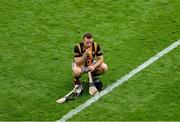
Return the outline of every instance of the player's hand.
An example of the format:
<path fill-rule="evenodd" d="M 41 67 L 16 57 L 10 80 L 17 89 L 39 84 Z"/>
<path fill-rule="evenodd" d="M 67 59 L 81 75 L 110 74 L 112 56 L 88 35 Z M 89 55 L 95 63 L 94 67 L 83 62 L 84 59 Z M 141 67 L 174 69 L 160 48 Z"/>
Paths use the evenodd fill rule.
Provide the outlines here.
<path fill-rule="evenodd" d="M 91 54 L 91 49 L 89 47 L 87 50 L 86 48 L 85 55 L 88 56 Z"/>
<path fill-rule="evenodd" d="M 90 65 L 88 68 L 89 71 L 92 72 L 95 70 L 95 69 L 94 65 Z"/>

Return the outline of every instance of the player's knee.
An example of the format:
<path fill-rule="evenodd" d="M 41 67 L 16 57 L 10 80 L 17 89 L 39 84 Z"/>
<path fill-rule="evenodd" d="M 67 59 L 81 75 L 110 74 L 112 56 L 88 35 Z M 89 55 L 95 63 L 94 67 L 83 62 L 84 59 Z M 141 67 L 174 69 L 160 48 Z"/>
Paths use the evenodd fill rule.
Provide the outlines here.
<path fill-rule="evenodd" d="M 77 77 L 81 75 L 82 71 L 83 70 L 79 67 L 75 67 L 77 68 L 73 68 L 73 72 L 74 76 L 78 76 Z"/>
<path fill-rule="evenodd" d="M 107 64 L 103 63 L 102 66 L 102 68 L 103 72 L 107 72 L 108 71 L 108 67 Z"/>
<path fill-rule="evenodd" d="M 107 72 L 108 68 L 107 64 L 103 63 L 102 63 L 98 69 L 100 71 L 103 73 Z"/>

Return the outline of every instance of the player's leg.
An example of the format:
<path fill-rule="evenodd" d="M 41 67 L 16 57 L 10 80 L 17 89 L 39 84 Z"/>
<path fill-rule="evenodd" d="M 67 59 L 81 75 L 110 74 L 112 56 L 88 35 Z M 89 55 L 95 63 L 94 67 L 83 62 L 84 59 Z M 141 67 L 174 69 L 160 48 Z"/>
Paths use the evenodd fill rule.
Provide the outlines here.
<path fill-rule="evenodd" d="M 74 78 L 73 84 L 74 82 L 74 87 L 76 87 L 76 89 L 73 94 L 73 96 L 78 96 L 82 93 L 83 87 L 81 84 L 80 79 L 80 78 L 83 73 L 83 66 L 77 66 L 74 62 L 72 65 L 73 76 Z"/>
<path fill-rule="evenodd" d="M 80 83 L 80 78 L 83 73 L 82 68 L 81 66 L 77 66 L 76 63 L 73 63 L 72 66 L 73 75 L 74 79 L 74 85 L 79 85 Z"/>
<path fill-rule="evenodd" d="M 94 77 L 104 74 L 106 71 L 107 73 L 108 67 L 106 63 L 103 63 L 95 69 L 92 74 L 93 74 Z"/>
<path fill-rule="evenodd" d="M 93 80 L 94 84 L 98 90 L 99 91 L 101 91 L 103 87 L 103 85 L 100 79 L 101 78 L 96 77 L 100 75 L 101 75 L 106 72 L 107 72 L 108 68 L 107 64 L 103 63 L 98 67 L 96 68 L 94 72 L 92 72 Z"/>

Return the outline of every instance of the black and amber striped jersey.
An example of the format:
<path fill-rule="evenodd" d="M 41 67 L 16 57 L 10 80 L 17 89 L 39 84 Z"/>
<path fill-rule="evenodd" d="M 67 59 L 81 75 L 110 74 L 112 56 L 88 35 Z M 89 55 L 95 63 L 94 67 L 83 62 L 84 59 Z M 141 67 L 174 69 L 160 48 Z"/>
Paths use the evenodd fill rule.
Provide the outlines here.
<path fill-rule="evenodd" d="M 74 57 L 82 57 L 85 51 L 84 43 L 82 42 L 78 43 L 78 44 L 74 46 Z M 101 52 L 101 49 L 99 45 L 100 44 L 98 44 L 95 42 L 93 42 L 92 45 L 92 55 L 94 60 L 96 56 L 100 56 L 104 54 Z"/>

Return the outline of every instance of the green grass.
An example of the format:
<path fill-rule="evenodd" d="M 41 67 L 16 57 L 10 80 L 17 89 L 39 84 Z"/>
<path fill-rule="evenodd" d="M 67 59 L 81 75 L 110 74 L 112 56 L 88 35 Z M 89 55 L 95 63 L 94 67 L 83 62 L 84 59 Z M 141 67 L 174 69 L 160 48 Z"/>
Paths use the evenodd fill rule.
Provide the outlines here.
<path fill-rule="evenodd" d="M 90 97 L 86 91 L 78 100 L 69 102 L 63 105 L 59 105 L 54 102 L 72 89 L 72 81 L 71 64 L 73 56 L 73 46 L 81 40 L 84 32 L 92 32 L 96 41 L 100 44 L 104 53 L 105 61 L 109 67 L 109 72 L 101 77 L 105 86 L 109 85 L 136 67 L 161 50 L 169 45 L 180 37 L 180 2 L 177 0 L 140 0 L 136 1 L 132 0 L 91 0 L 63 0 L 59 1 L 55 0 L 1 0 L 0 5 L 0 74 L 0 120 L 55 120 L 59 119 L 69 111 L 74 108 L 83 103 Z M 151 107 L 156 103 L 161 103 L 162 101 L 170 98 L 165 95 L 160 95 L 158 99 L 148 104 L 148 97 L 151 87 L 158 87 L 163 89 L 158 89 L 152 88 L 156 92 L 161 93 L 165 87 L 171 87 L 170 92 L 172 96 L 178 92 L 173 90 L 174 86 L 177 86 L 178 76 L 176 80 L 172 78 L 178 75 L 170 70 L 169 66 L 173 66 L 177 68 L 180 67 L 178 63 L 174 66 L 171 57 L 163 60 L 168 60 L 167 67 L 163 67 L 162 71 L 167 71 L 166 76 L 170 75 L 173 81 L 165 80 L 170 82 L 172 86 L 167 86 L 160 84 L 145 84 L 146 80 L 150 82 L 146 75 L 153 75 L 152 79 L 157 77 L 162 80 L 165 78 L 164 75 L 159 75 L 154 72 L 161 68 L 161 64 L 155 64 L 153 69 L 138 75 L 134 80 L 127 83 L 110 94 L 105 97 L 106 101 L 108 96 L 111 99 L 119 94 L 124 96 L 124 100 L 121 96 L 117 101 L 126 101 L 127 97 L 135 99 L 136 103 L 126 103 L 125 108 L 113 116 L 113 120 L 173 120 L 173 118 L 180 120 L 177 116 L 180 112 L 178 109 L 171 116 L 163 117 L 164 114 L 170 113 L 171 102 L 167 101 L 167 109 L 161 109 L 168 112 L 164 111 L 163 115 L 157 116 L 158 118 L 150 119 L 149 114 L 145 112 L 145 109 L 153 113 L 158 106 Z M 140 82 L 144 82 L 140 88 L 150 87 L 149 91 L 143 93 L 142 97 L 147 100 L 138 101 L 137 96 L 132 97 L 135 93 L 139 94 L 144 91 L 137 90 L 135 81 Z M 131 113 L 130 107 L 137 104 L 140 106 Z M 105 104 L 115 106 L 116 101 L 111 101 Z M 111 120 L 106 118 L 106 116 L 98 116 L 100 120 Z M 177 103 L 177 109 L 179 106 L 178 99 L 171 98 Z M 124 95 L 124 91 L 129 92 L 128 96 Z M 137 103 L 142 101 L 143 105 Z M 179 52 L 172 53 L 175 55 Z M 176 59 L 179 60 L 178 54 Z M 128 86 L 129 83 L 133 85 Z M 131 117 L 127 118 L 129 114 Z M 100 109 L 97 113 L 101 112 Z M 120 115 L 123 115 L 124 119 Z M 125 88 L 132 87 L 129 89 Z M 165 106 L 166 104 L 161 104 Z"/>
<path fill-rule="evenodd" d="M 132 78 L 130 80 L 114 90 L 114 91 L 103 97 L 98 101 L 78 114 L 74 116 L 71 120 L 76 120 L 83 121 L 87 120 L 92 121 L 101 121 L 105 120 L 112 121 L 118 120 L 123 121 L 171 121 L 173 120 L 176 121 L 180 121 L 180 107 L 179 109 L 180 102 L 179 100 L 180 96 L 179 92 L 180 88 L 180 81 L 179 83 L 180 75 L 180 69 L 179 71 L 180 63 L 179 65 L 180 59 L 180 48 L 174 50 L 152 65 Z"/>

